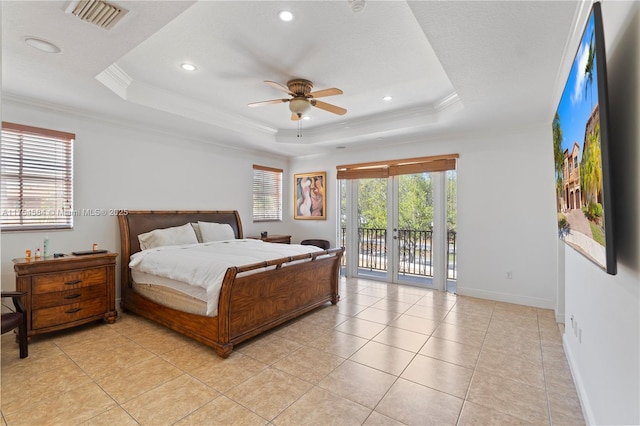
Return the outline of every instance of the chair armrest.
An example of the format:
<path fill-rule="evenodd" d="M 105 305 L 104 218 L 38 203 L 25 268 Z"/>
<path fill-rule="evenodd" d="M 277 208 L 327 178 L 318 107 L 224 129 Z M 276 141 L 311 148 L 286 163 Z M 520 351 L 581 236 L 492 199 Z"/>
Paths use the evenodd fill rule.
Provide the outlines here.
<path fill-rule="evenodd" d="M 1 296 L 2 298 L 9 297 L 19 297 L 26 296 L 27 294 L 27 292 L 15 291 L 3 291 L 1 292 Z"/>
<path fill-rule="evenodd" d="M 24 304 L 22 302 L 21 298 L 27 295 L 27 292 L 15 291 L 1 291 L 1 298 L 10 297 L 13 299 L 13 303 L 16 309 L 16 311 L 24 314 L 26 311 Z"/>

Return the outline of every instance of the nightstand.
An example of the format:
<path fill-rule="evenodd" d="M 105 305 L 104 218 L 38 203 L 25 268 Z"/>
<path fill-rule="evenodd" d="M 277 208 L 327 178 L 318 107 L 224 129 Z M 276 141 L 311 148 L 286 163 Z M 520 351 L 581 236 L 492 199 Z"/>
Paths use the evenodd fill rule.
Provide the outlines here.
<path fill-rule="evenodd" d="M 45 258 L 28 260 L 25 258 L 13 259 L 16 276 L 16 290 L 28 292 L 24 302 L 27 314 L 27 331 L 29 336 L 65 329 L 101 319 L 114 324 L 118 315 L 115 306 L 115 270 L 117 253 L 106 253 L 78 256 L 68 254 L 59 258 Z"/>
<path fill-rule="evenodd" d="M 259 239 L 266 242 L 279 243 L 286 244 L 290 244 L 291 239 L 291 235 L 269 235 L 266 237 L 248 237 L 254 239 Z"/>

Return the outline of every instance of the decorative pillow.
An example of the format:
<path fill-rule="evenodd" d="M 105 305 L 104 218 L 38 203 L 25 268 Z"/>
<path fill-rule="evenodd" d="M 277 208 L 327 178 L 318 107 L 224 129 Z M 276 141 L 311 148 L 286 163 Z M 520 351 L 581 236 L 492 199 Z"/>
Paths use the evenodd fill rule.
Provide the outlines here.
<path fill-rule="evenodd" d="M 142 250 L 164 246 L 190 244 L 196 244 L 198 241 L 194 230 L 190 223 L 180 226 L 154 230 L 137 236 Z"/>
<path fill-rule="evenodd" d="M 203 222 L 199 221 L 198 223 L 202 237 L 202 242 L 209 242 L 227 240 L 231 240 L 235 239 L 235 234 L 232 228 L 229 224 L 224 224 L 208 222 Z"/>

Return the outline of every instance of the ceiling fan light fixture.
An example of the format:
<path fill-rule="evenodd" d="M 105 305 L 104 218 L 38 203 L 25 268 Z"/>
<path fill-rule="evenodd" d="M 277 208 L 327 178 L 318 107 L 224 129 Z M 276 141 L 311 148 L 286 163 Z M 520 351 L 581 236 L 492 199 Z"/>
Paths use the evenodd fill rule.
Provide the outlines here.
<path fill-rule="evenodd" d="M 310 104 L 307 98 L 303 97 L 293 97 L 289 102 L 289 108 L 291 112 L 300 115 L 306 112 L 310 108 Z"/>

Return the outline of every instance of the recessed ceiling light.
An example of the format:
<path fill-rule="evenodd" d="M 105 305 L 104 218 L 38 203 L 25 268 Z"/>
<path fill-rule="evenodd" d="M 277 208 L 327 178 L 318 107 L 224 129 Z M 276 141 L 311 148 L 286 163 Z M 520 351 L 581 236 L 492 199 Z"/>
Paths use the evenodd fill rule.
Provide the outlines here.
<path fill-rule="evenodd" d="M 57 46 L 52 43 L 42 39 L 33 37 L 27 37 L 24 42 L 30 46 L 42 51 L 50 53 L 60 53 L 61 49 Z"/>
<path fill-rule="evenodd" d="M 389 95 L 383 97 L 384 102 L 385 101 L 389 101 L 392 100 L 392 96 L 387 96 Z"/>
<path fill-rule="evenodd" d="M 194 71 L 198 68 L 194 65 L 189 63 L 184 63 L 180 65 L 183 70 L 190 71 Z"/>
<path fill-rule="evenodd" d="M 292 12 L 285 10 L 278 12 L 278 17 L 283 21 L 288 22 L 292 20 L 293 20 L 294 16 Z"/>

